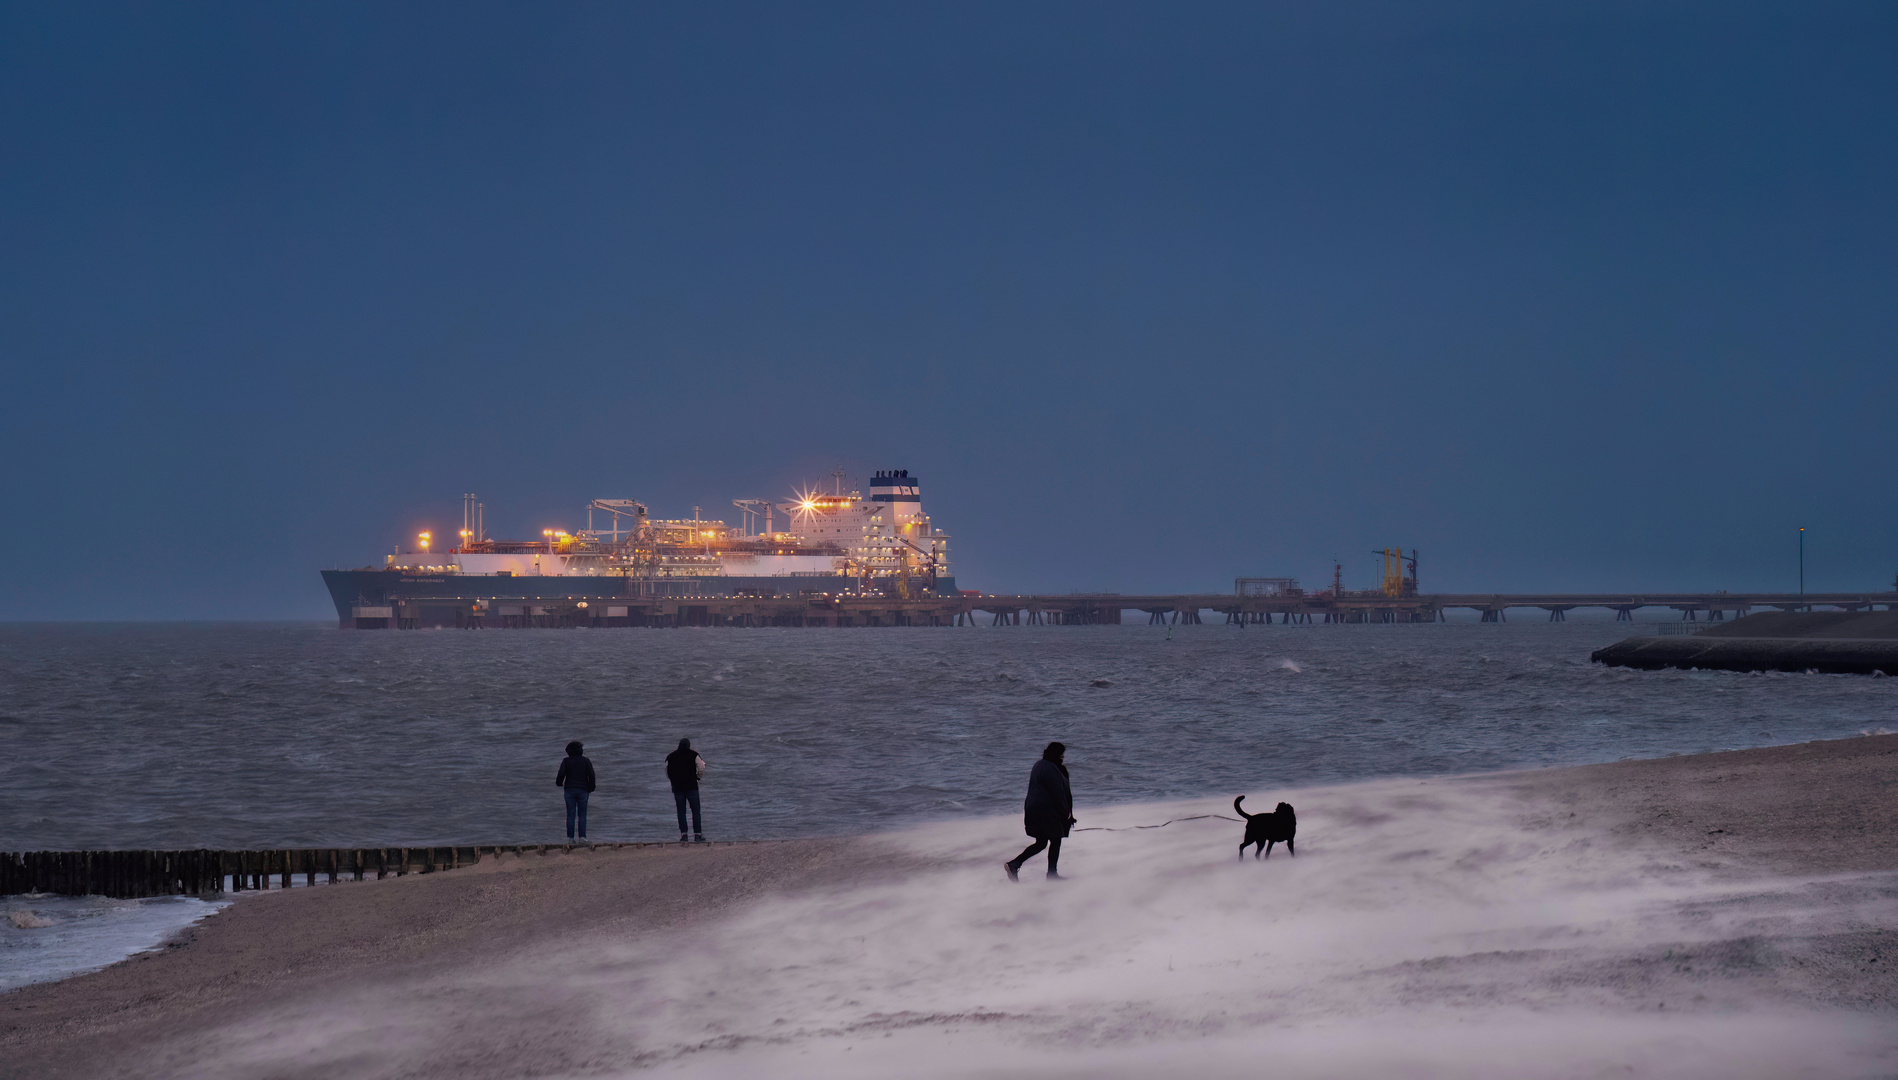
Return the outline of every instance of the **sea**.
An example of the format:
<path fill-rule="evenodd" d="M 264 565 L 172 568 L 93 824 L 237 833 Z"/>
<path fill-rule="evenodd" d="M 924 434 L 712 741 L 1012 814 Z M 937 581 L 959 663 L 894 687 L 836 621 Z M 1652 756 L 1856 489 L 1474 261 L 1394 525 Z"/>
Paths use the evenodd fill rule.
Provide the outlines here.
<path fill-rule="evenodd" d="M 709 839 L 764 839 L 860 833 L 1017 812 L 1028 768 L 1050 740 L 1064 741 L 1080 818 L 1093 807 L 1239 794 L 1269 809 L 1279 788 L 1553 766 L 1848 737 L 1898 728 L 1898 681 L 1858 676 L 1620 670 L 1591 664 L 1589 653 L 1644 627 L 1578 618 L 1568 622 L 1040 627 L 341 631 L 332 624 L 17 624 L 0 629 L 0 849 L 225 848 L 545 843 L 564 841 L 564 806 L 553 779 L 567 741 L 582 740 L 599 780 L 588 811 L 593 840 L 676 840 L 678 832 L 661 759 L 687 737 L 708 763 L 701 793 Z M 0 900 L 0 990 L 92 969 L 154 945 L 219 904 L 181 897 L 138 902 L 28 896 Z"/>

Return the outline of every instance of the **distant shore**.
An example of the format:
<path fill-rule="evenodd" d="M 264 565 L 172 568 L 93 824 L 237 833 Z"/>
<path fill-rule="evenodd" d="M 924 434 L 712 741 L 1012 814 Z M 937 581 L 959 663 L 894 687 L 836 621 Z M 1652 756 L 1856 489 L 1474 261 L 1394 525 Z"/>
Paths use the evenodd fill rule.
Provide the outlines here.
<path fill-rule="evenodd" d="M 928 856 L 895 850 L 875 837 L 747 845 L 589 851 L 505 859 L 450 873 L 252 895 L 193 928 L 180 942 L 93 973 L 0 996 L 0 1077 L 142 1077 L 302 1074 L 251 1057 L 231 1032 L 252 1025 L 276 1034 L 341 994 L 361 995 L 365 986 L 433 987 L 432 1016 L 466 1035 L 414 1076 L 475 1077 L 614 1072 L 657 1064 L 623 1039 L 593 1042 L 586 1011 L 556 994 L 536 997 L 532 1015 L 521 1015 L 521 998 L 491 998 L 482 990 L 538 956 L 591 940 L 627 944 L 692 935 L 764 898 L 849 887 L 928 865 Z M 1579 829 L 1607 844 L 1634 844 L 1711 873 L 1745 877 L 1898 871 L 1898 734 L 1826 742 L 1435 781 L 1501 792 L 1523 808 L 1522 829 Z M 1812 977 L 1831 980 L 1825 990 L 1875 1010 L 1898 1010 L 1898 947 L 1886 962 L 1837 965 Z M 334 1074 L 335 1056 L 327 1053 L 310 1073 Z M 1898 946 L 1898 929 L 1865 940 Z M 367 1056 L 355 1073 L 384 1076 Z"/>

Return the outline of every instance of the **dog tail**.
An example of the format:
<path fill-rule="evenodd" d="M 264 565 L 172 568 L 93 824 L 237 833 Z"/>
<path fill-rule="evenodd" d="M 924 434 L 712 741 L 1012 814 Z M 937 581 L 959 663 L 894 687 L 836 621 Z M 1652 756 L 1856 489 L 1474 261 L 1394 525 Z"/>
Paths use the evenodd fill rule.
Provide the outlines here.
<path fill-rule="evenodd" d="M 1242 809 L 1241 804 L 1245 796 L 1236 797 L 1234 803 L 1234 810 L 1244 818 L 1249 819 L 1257 815 L 1250 814 Z"/>

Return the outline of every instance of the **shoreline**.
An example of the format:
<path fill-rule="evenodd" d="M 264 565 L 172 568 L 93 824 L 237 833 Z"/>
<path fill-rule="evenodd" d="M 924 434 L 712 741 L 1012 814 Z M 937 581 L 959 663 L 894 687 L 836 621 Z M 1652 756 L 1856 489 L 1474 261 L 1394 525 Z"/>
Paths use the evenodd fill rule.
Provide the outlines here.
<path fill-rule="evenodd" d="M 0 994 L 0 1077 L 295 1075 L 274 1039 L 316 1039 L 339 1009 L 358 1017 L 364 1001 L 387 999 L 413 1009 L 406 1037 L 382 1032 L 383 1050 L 358 1058 L 326 1046 L 308 1074 L 339 1068 L 364 1075 L 500 1076 L 632 1071 L 669 1061 L 717 1062 L 721 1053 L 770 1053 L 772 1035 L 732 1032 L 674 1046 L 626 1021 L 602 1026 L 592 992 L 604 956 L 642 1014 L 679 1007 L 677 986 L 656 975 L 696 956 L 690 971 L 738 971 L 720 949 L 771 912 L 846 898 L 872 912 L 912 880 L 980 889 L 969 902 L 908 896 L 921 915 L 942 916 L 929 906 L 1034 902 L 1037 886 L 996 893 L 981 845 L 1014 845 L 1013 829 L 984 820 L 889 834 L 700 848 L 578 849 L 553 857 L 511 856 L 446 873 L 248 895 L 168 945 L 96 972 Z M 1595 866 L 1577 881 L 1644 880 L 1675 884 L 1780 881 L 1788 886 L 1898 872 L 1898 736 L 1883 735 L 1695 755 L 1315 789 L 1299 797 L 1364 805 L 1328 818 L 1300 806 L 1304 858 L 1257 865 L 1274 873 L 1313 874 L 1347 852 L 1346 838 L 1404 826 L 1403 812 L 1437 816 L 1470 802 L 1470 852 L 1511 844 L 1540 844 L 1550 865 Z M 1851 902 L 1870 920 L 1817 935 L 1775 929 L 1778 953 L 1800 957 L 1768 983 L 1767 999 L 1887 1017 L 1898 1009 L 1898 939 L 1886 884 Z M 1228 848 L 1232 825 L 1214 820 L 1199 830 L 1112 840 L 1127 852 Z M 402 1039 L 431 1040 L 430 1031 L 493 1030 L 434 1045 L 419 1073 Z M 1148 807 L 1084 809 L 1088 825 L 1137 820 Z M 1064 860 L 1080 864 L 1111 847 L 1103 834 L 1084 834 Z M 713 993 L 742 996 L 746 979 L 703 976 Z M 920 959 L 893 988 L 931 977 L 933 961 Z M 825 1046 L 838 1028 L 812 1024 L 803 1036 Z M 817 913 L 785 923 L 794 930 L 830 917 Z M 888 1003 L 847 1003 L 881 1016 Z M 1382 881 L 1384 861 L 1359 868 Z M 1394 847 L 1390 867 L 1414 854 Z"/>

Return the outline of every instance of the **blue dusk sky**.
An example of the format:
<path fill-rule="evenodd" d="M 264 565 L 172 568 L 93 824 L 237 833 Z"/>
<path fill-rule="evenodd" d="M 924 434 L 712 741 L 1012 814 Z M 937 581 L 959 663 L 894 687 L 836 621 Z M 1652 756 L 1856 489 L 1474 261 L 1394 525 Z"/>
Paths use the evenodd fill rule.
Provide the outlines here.
<path fill-rule="evenodd" d="M 906 468 L 918 476 L 963 588 L 1015 591 L 1229 590 L 1234 575 L 1294 575 L 1316 586 L 1340 555 L 1351 587 L 1372 582 L 1372 547 L 1420 548 L 1425 591 L 1792 589 L 1798 528 L 1806 525 L 1809 588 L 1890 588 L 1897 569 L 1898 5 L 1809 3 L 457 4 L 0 3 L 0 508 L 0 619 L 330 618 L 319 569 L 372 563 L 417 529 L 453 532 L 463 491 L 479 493 L 497 536 L 579 525 L 590 497 L 639 498 L 664 517 L 787 493 L 832 472 Z"/>

